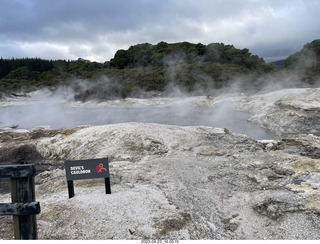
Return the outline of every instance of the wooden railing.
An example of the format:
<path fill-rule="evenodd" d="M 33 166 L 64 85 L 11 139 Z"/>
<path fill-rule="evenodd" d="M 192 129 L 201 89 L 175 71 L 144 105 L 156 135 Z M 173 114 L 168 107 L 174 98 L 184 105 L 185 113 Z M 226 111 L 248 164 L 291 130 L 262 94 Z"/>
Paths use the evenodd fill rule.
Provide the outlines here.
<path fill-rule="evenodd" d="M 14 229 L 14 233 L 15 239 L 37 239 L 37 233 L 36 214 L 40 213 L 40 203 L 35 201 L 35 190 L 34 177 L 36 174 L 36 170 L 34 165 L 30 164 L 23 165 L 0 165 L 0 178 L 10 178 L 11 191 L 11 195 L 12 203 L 0 203 L 0 215 L 13 215 Z"/>

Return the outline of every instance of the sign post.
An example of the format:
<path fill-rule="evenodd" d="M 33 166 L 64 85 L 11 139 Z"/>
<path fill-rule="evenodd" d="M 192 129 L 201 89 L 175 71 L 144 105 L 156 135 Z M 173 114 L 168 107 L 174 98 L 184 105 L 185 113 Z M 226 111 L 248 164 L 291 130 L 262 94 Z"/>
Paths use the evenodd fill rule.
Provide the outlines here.
<path fill-rule="evenodd" d="M 40 203 L 35 201 L 35 190 L 34 177 L 36 174 L 36 167 L 32 164 L 27 164 L 25 165 L 6 165 L 0 166 L 0 178 L 10 178 L 11 187 L 11 195 L 12 203 L 0 203 L 0 215 L 13 215 L 14 231 L 15 239 L 37 239 L 37 230 L 36 217 L 35 215 L 40 213 Z"/>
<path fill-rule="evenodd" d="M 69 197 L 70 198 L 74 197 L 75 193 L 74 192 L 74 187 L 73 180 L 87 179 L 100 178 L 105 178 L 105 186 L 106 194 L 111 194 L 110 177 L 109 169 L 108 158 L 103 158 L 99 159 L 77 160 L 70 161 L 72 160 L 66 160 L 65 163 L 66 176 L 67 180 Z"/>

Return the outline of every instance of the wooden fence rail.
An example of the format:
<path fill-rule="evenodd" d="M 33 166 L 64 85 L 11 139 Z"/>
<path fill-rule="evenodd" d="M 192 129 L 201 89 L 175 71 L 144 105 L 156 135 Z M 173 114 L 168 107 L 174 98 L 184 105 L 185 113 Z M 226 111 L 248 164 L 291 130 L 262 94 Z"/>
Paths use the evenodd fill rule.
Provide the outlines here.
<path fill-rule="evenodd" d="M 34 165 L 30 164 L 23 165 L 0 165 L 0 178 L 10 178 L 11 191 L 11 195 L 12 203 L 0 203 L 0 215 L 13 215 L 14 225 L 14 231 L 15 239 L 37 239 L 36 214 L 40 213 L 40 203 L 35 201 L 35 190 L 34 177 L 36 174 L 36 170 Z"/>

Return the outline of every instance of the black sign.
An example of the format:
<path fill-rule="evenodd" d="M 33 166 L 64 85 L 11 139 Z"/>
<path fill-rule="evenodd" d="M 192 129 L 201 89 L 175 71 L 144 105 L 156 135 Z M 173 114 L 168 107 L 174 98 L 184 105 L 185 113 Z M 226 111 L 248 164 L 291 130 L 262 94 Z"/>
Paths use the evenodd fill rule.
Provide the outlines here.
<path fill-rule="evenodd" d="M 100 159 L 96 159 L 80 160 L 71 161 L 69 160 L 65 161 L 66 176 L 68 181 L 71 180 L 87 179 L 98 178 L 109 178 L 109 171 L 108 158 L 104 158 Z"/>
<path fill-rule="evenodd" d="M 106 194 L 111 194 L 110 177 L 109 171 L 108 158 L 103 158 L 99 159 L 77 160 L 70 161 L 72 160 L 65 160 L 65 166 L 67 182 L 68 186 L 69 198 L 74 197 L 74 187 L 73 180 L 87 179 L 98 178 L 105 178 L 105 186 Z"/>

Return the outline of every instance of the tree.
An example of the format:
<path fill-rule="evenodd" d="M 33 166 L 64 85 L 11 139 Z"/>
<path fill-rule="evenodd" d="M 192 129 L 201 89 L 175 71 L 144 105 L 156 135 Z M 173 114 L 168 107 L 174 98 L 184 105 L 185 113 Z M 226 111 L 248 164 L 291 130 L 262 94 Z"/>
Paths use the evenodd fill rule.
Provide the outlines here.
<path fill-rule="evenodd" d="M 128 56 L 128 52 L 125 50 L 122 49 L 118 50 L 114 56 L 114 58 L 110 60 L 110 66 L 115 67 L 121 69 L 122 69 L 128 66 L 129 62 Z"/>
<path fill-rule="evenodd" d="M 224 48 L 224 44 L 222 43 L 211 43 L 206 46 L 205 57 L 205 61 L 215 62 L 224 63 L 226 62 L 226 57 Z"/>
<path fill-rule="evenodd" d="M 153 47 L 152 45 L 148 43 L 143 43 L 145 44 L 140 44 L 133 46 L 130 47 L 127 52 L 128 65 L 131 67 L 140 66 L 146 66 L 150 65 L 152 61 L 152 57 Z"/>
<path fill-rule="evenodd" d="M 32 71 L 31 73 L 27 66 L 23 66 L 11 71 L 7 76 L 6 78 L 11 79 L 15 79 L 28 80 L 32 79 Z"/>

